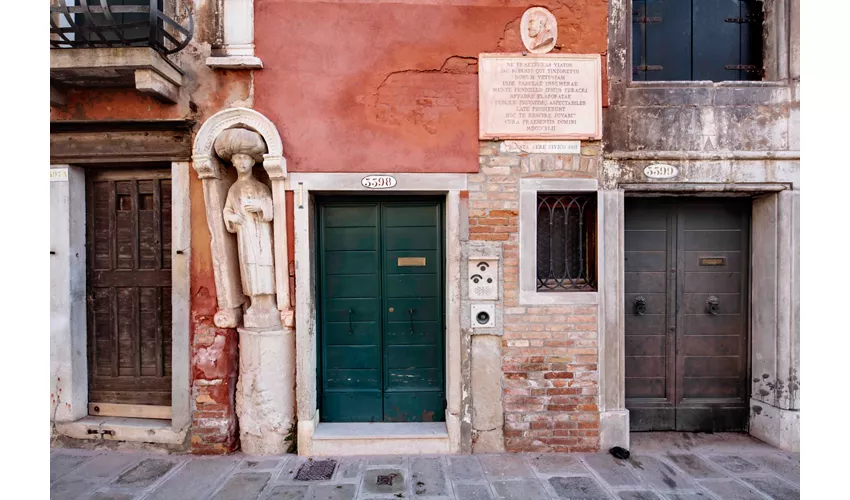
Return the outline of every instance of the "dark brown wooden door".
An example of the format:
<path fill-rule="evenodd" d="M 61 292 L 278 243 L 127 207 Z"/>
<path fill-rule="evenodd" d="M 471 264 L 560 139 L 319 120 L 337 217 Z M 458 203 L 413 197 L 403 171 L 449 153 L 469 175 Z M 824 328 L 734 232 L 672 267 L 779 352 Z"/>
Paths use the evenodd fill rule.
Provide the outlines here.
<path fill-rule="evenodd" d="M 748 335 L 749 231 L 750 200 L 715 198 L 686 199 L 674 198 L 630 198 L 625 202 L 625 360 L 626 406 L 630 411 L 631 431 L 669 430 L 718 432 L 746 430 L 748 410 L 749 339 Z"/>
<path fill-rule="evenodd" d="M 169 406 L 171 401 L 171 183 L 169 170 L 149 170 L 128 172 L 104 170 L 90 174 L 87 179 L 87 269 L 89 392 L 89 403 L 108 403 Z"/>

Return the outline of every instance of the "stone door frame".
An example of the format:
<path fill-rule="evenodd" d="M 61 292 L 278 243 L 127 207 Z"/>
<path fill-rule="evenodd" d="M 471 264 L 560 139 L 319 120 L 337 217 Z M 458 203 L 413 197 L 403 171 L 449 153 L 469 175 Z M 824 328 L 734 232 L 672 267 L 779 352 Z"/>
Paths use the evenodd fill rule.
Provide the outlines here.
<path fill-rule="evenodd" d="M 617 182 L 609 189 L 600 191 L 605 223 L 600 233 L 606 241 L 602 263 L 608 276 L 617 277 L 606 285 L 600 303 L 600 447 L 604 450 L 614 446 L 629 447 L 629 414 L 625 407 L 625 310 L 623 301 L 624 259 L 624 198 L 628 195 L 661 195 L 685 197 L 718 195 L 751 197 L 753 205 L 751 221 L 750 272 L 750 352 L 751 374 L 764 373 L 781 380 L 796 376 L 799 365 L 799 197 L 798 177 L 788 176 L 787 182 L 745 183 L 673 182 Z M 761 383 L 753 382 L 750 400 L 749 434 L 783 449 L 799 450 L 799 390 L 760 395 Z M 625 166 L 623 170 L 643 168 L 643 161 L 635 166 Z"/>
<path fill-rule="evenodd" d="M 314 194 L 342 194 L 363 193 L 392 195 L 413 194 L 445 195 L 446 264 L 445 271 L 446 328 L 445 349 L 445 389 L 447 404 L 445 421 L 452 453 L 458 453 L 461 448 L 461 324 L 460 317 L 461 279 L 461 251 L 460 232 L 462 221 L 460 193 L 467 188 L 466 174 L 375 173 L 291 173 L 288 179 L 289 187 L 293 192 L 294 222 L 294 253 L 296 280 L 296 370 L 297 440 L 299 455 L 312 455 L 314 434 L 319 424 L 316 371 L 318 351 L 316 330 L 318 322 L 316 303 L 315 251 L 316 247 Z M 398 184 L 389 190 L 374 190 L 363 187 L 360 180 L 367 175 L 392 175 Z"/>
<path fill-rule="evenodd" d="M 158 444 L 182 447 L 191 424 L 189 332 L 190 326 L 190 269 L 191 245 L 189 182 L 190 162 L 171 162 L 172 202 L 172 389 L 171 420 L 158 425 L 153 420 L 116 417 L 88 416 L 87 316 L 86 311 L 86 255 L 85 168 L 81 165 L 51 165 L 51 170 L 67 171 L 67 181 L 51 182 L 51 390 L 52 394 L 51 417 L 57 434 L 76 439 L 98 439 Z"/>

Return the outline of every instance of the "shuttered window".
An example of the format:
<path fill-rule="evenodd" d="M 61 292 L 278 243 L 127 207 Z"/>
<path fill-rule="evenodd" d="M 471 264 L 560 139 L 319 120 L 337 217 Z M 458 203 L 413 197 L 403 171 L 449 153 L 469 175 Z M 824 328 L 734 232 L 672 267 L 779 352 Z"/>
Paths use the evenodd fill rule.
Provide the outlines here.
<path fill-rule="evenodd" d="M 758 0 L 633 0 L 632 50 L 633 54 L 633 81 L 717 81 L 762 80 L 762 57 L 763 3 Z"/>

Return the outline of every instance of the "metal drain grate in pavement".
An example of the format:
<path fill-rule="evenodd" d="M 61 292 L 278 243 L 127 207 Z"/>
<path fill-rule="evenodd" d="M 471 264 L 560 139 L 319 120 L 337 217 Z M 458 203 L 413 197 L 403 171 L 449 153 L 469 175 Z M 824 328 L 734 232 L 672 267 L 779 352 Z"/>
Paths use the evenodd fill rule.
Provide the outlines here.
<path fill-rule="evenodd" d="M 376 480 L 376 484 L 379 485 L 387 485 L 392 486 L 392 485 L 394 478 L 398 475 L 394 474 L 390 474 L 388 475 L 378 475 Z"/>
<path fill-rule="evenodd" d="M 309 461 L 303 464 L 299 469 L 294 479 L 298 481 L 311 481 L 330 480 L 332 476 L 337 463 L 335 460 L 322 460 L 320 461 Z"/>

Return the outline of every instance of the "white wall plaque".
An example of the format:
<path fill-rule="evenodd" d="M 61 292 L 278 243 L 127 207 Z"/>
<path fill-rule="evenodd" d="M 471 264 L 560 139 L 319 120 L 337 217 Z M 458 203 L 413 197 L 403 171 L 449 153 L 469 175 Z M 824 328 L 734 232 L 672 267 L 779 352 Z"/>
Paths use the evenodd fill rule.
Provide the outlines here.
<path fill-rule="evenodd" d="M 517 141 L 507 140 L 500 143 L 500 150 L 507 153 L 552 154 L 580 154 L 581 145 L 580 141 Z"/>
<path fill-rule="evenodd" d="M 50 182 L 68 182 L 68 169 L 66 166 L 61 168 L 50 168 Z"/>
<path fill-rule="evenodd" d="M 479 138 L 487 139 L 600 139 L 602 130 L 601 115 L 601 57 L 597 54 L 544 54 L 540 55 L 502 54 L 479 54 Z"/>
<path fill-rule="evenodd" d="M 645 167 L 644 170 L 644 175 L 649 178 L 656 179 L 666 179 L 678 177 L 679 172 L 676 166 L 665 164 L 653 164 Z"/>
<path fill-rule="evenodd" d="M 387 175 L 371 175 L 364 177 L 361 181 L 361 185 L 370 189 L 385 189 L 394 187 L 397 182 L 393 176 Z"/>
<path fill-rule="evenodd" d="M 468 265 L 469 291 L 469 298 L 475 300 L 498 300 L 498 257 L 469 257 Z"/>

